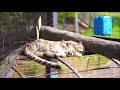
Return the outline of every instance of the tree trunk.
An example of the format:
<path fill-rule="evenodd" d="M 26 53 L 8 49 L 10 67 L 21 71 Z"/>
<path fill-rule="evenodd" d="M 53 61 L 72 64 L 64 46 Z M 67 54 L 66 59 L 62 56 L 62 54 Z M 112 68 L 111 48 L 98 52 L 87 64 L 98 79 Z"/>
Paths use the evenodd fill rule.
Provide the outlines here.
<path fill-rule="evenodd" d="M 107 57 L 111 59 L 112 58 L 120 60 L 120 43 L 118 42 L 107 40 L 97 38 L 88 36 L 82 35 L 75 33 L 64 30 L 57 29 L 47 26 L 42 26 L 42 28 L 40 32 L 40 37 L 44 39 L 52 40 L 56 41 L 65 39 L 63 40 L 72 40 L 78 42 L 82 42 L 85 47 L 85 49 L 93 53 L 101 54 L 102 55 Z"/>

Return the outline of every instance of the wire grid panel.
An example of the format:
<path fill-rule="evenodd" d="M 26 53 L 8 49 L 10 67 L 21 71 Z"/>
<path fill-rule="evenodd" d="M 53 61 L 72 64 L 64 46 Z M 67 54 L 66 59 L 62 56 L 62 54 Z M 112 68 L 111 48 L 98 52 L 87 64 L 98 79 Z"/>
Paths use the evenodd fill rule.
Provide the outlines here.
<path fill-rule="evenodd" d="M 68 63 L 76 69 L 79 73 L 79 74 L 83 76 L 83 78 L 120 78 L 120 67 L 119 67 L 113 62 L 109 59 L 103 56 L 96 54 L 94 55 L 86 55 L 80 58 L 76 57 L 71 57 L 63 58 L 64 61 Z M 21 62 L 20 60 L 17 67 L 25 74 L 27 78 L 46 78 L 46 74 L 47 75 L 49 74 L 47 73 L 46 72 L 46 67 L 31 60 L 30 61 L 28 60 L 22 60 Z M 65 65 L 59 61 L 58 60 L 58 64 L 62 67 L 61 68 L 60 70 L 55 70 L 53 73 L 52 70 L 50 74 L 51 78 L 78 78 L 78 76 L 69 68 Z M 20 78 L 20 76 L 15 72 L 12 77 L 13 78 Z"/>
<path fill-rule="evenodd" d="M 120 22 L 119 24 L 120 20 L 120 12 L 78 12 L 78 16 L 77 18 L 79 33 L 84 35 L 93 36 L 102 37 L 109 38 L 113 38 L 120 39 Z M 94 20 L 95 16 L 110 16 L 112 19 L 112 34 L 110 35 L 103 35 L 105 36 L 98 35 L 94 35 Z M 58 12 L 58 28 L 66 30 L 73 32 L 75 32 L 75 30 L 77 27 L 75 25 L 76 20 L 75 18 L 76 12 Z"/>
<path fill-rule="evenodd" d="M 36 38 L 36 34 L 35 27 L 38 22 L 38 19 L 40 15 L 42 19 L 42 25 L 46 25 L 51 26 L 53 25 L 52 18 L 53 17 L 52 12 L 0 12 L 0 73 L 4 71 L 5 73 L 5 70 L 3 70 L 8 64 L 10 62 L 8 62 L 4 60 L 10 53 L 26 43 L 27 42 L 32 41 L 30 40 L 35 40 Z M 3 77 L 1 74 L 0 77 Z M 7 64 L 5 64 L 6 62 Z"/>
<path fill-rule="evenodd" d="M 45 68 L 46 67 L 37 63 L 32 60 L 26 60 L 24 61 L 19 61 L 18 66 L 17 64 L 17 68 L 19 68 L 22 73 L 28 78 L 35 78 L 35 77 L 37 78 L 42 77 L 40 78 L 45 78 L 44 74 L 45 76 L 45 70 L 46 72 Z M 12 78 L 21 78 L 19 74 L 16 72 L 14 72 L 12 76 Z M 38 77 L 37 74 L 42 75 Z"/>
<path fill-rule="evenodd" d="M 0 37 L 0 58 L 1 62 L 0 71 L 0 77 L 5 77 L 5 75 L 10 67 L 11 67 L 10 63 L 11 59 L 9 59 L 6 61 L 4 60 L 6 57 L 8 55 L 13 51 L 32 39 L 32 40 L 36 39 L 34 30 L 35 28 L 35 26 L 40 15 L 42 18 L 42 24 L 45 25 L 52 26 L 52 14 L 49 12 L 27 12 L 7 12 L 3 12 L 0 14 L 1 16 L 1 20 Z M 81 58 L 73 57 L 64 58 L 65 61 L 69 63 L 84 77 L 89 77 L 87 78 L 94 77 L 109 77 L 106 75 L 110 75 L 112 77 L 119 77 L 119 67 L 117 71 L 115 67 L 114 69 L 115 73 L 112 71 L 111 70 L 112 74 L 108 73 L 106 74 L 105 70 L 103 70 L 99 72 L 99 68 L 98 71 L 97 73 L 94 68 L 98 68 L 104 67 L 110 64 L 110 60 L 105 57 L 97 54 L 94 55 L 85 55 L 82 57 Z M 46 78 L 46 67 L 39 64 L 33 61 L 23 60 L 24 61 L 19 61 L 18 66 L 17 66 L 28 78 L 33 77 L 42 78 Z M 60 62 L 58 60 L 58 64 L 61 66 L 61 70 L 56 71 L 56 73 L 55 75 L 59 78 L 77 78 L 77 77 L 70 69 Z M 21 77 L 16 73 L 16 72 L 13 74 L 13 78 Z M 13 55 L 13 56 L 17 54 L 17 52 L 16 51 Z M 117 73 L 118 75 L 115 74 Z M 112 66 L 114 66 L 113 64 Z"/>
<path fill-rule="evenodd" d="M 109 59 L 106 61 L 102 60 L 102 59 L 101 57 L 99 61 L 99 57 L 96 53 L 96 55 L 86 55 L 80 58 L 76 57 L 72 57 L 66 58 L 64 60 L 69 63 L 73 66 L 74 66 L 75 69 L 84 77 L 86 77 L 90 75 L 93 76 L 94 74 L 94 70 L 88 70 L 91 69 L 97 68 L 100 67 L 98 68 L 103 67 L 106 65 L 107 65 L 108 61 L 109 63 Z M 79 78 L 72 72 L 71 74 L 71 70 L 70 70 L 65 66 L 61 64 L 62 66 L 63 73 L 64 71 L 67 73 L 61 74 L 60 73 L 60 78 L 65 78 L 63 77 L 67 78 L 65 77 L 72 78 Z"/>

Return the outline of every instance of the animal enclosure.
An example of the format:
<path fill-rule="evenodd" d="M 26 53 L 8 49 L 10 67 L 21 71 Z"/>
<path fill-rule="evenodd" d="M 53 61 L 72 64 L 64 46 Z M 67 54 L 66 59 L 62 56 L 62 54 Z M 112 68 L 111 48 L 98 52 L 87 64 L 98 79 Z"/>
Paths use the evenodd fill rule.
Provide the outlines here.
<path fill-rule="evenodd" d="M 22 52 L 20 52 L 22 47 L 27 43 L 35 40 L 36 38 L 36 25 L 38 22 L 39 15 L 42 19 L 42 25 L 49 26 L 53 27 L 53 17 L 54 17 L 52 12 L 1 12 L 0 15 L 0 77 L 3 78 L 22 78 L 20 77 L 27 78 L 47 78 L 45 77 L 54 78 L 78 78 L 74 71 L 69 68 L 64 64 L 58 60 L 57 63 L 61 66 L 61 70 L 54 69 L 50 69 L 42 65 L 35 62 L 36 61 L 31 60 L 28 58 L 24 57 Z M 120 67 L 119 62 L 116 61 L 96 53 L 93 53 L 86 50 L 82 58 L 74 57 L 61 58 L 64 59 L 62 60 L 68 63 L 72 66 L 74 70 L 77 70 L 80 75 L 84 78 L 106 78 L 115 77 L 120 78 Z M 80 24 L 82 29 L 80 29 L 81 34 L 87 36 L 87 35 L 95 37 L 97 37 L 92 34 L 91 33 L 91 28 L 93 31 L 93 21 L 94 15 L 90 16 L 91 15 L 91 14 L 87 12 L 85 13 L 80 12 L 81 18 L 83 18 L 83 16 L 87 16 L 83 19 L 85 23 L 89 21 L 90 24 L 86 24 L 91 27 L 90 28 L 83 30 L 83 28 L 87 28 L 84 25 Z M 62 28 L 60 24 L 59 26 L 59 17 L 58 20 L 58 28 L 66 30 L 72 29 L 74 32 L 74 18 L 67 18 L 64 20 L 65 22 L 62 23 L 63 27 Z M 114 19 L 114 25 L 115 27 L 116 24 L 116 28 L 114 27 L 114 29 L 118 30 L 114 32 L 117 36 L 117 41 L 118 43 L 120 38 L 119 36 L 120 34 L 119 29 L 120 29 L 118 21 L 120 16 L 119 13 L 117 14 L 113 14 L 111 15 L 116 16 Z M 69 29 L 66 25 L 66 23 L 73 23 L 73 28 L 69 27 Z M 116 36 L 110 36 L 110 38 L 105 38 L 109 40 L 116 40 Z M 65 21 L 65 20 L 69 20 L 67 21 Z M 53 37 L 56 38 L 58 37 Z M 101 37 L 104 38 L 106 37 Z"/>
<path fill-rule="evenodd" d="M 0 69 L 0 77 L 5 77 L 5 75 L 8 71 L 9 70 L 9 66 L 11 62 L 7 61 L 5 61 L 5 58 L 13 51 L 17 49 L 21 46 L 25 44 L 25 43 L 29 41 L 34 40 L 36 39 L 35 34 L 35 26 L 38 20 L 39 16 L 43 17 L 42 18 L 42 25 L 45 25 L 52 26 L 53 23 L 52 16 L 53 18 L 52 13 L 48 12 L 1 12 L 0 15 L 0 65 L 2 65 L 2 67 Z"/>

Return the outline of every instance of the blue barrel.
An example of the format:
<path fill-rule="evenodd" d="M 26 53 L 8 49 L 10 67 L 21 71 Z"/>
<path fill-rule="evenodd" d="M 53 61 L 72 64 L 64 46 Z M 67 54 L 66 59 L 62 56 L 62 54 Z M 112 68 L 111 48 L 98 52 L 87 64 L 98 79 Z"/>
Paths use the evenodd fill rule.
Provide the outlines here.
<path fill-rule="evenodd" d="M 102 35 L 100 36 L 111 35 L 112 33 L 112 18 L 109 16 L 97 16 L 95 17 L 94 18 L 94 35 Z"/>

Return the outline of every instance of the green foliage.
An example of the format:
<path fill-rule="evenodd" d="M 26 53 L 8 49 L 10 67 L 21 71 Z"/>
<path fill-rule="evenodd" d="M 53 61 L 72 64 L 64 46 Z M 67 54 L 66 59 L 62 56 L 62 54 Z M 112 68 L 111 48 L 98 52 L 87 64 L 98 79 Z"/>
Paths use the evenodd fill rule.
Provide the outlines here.
<path fill-rule="evenodd" d="M 73 18 L 74 18 L 76 14 L 79 14 L 79 12 L 67 12 L 65 13 L 68 17 Z"/>
<path fill-rule="evenodd" d="M 97 16 L 107 16 L 105 15 L 113 17 L 112 18 L 112 34 L 110 35 L 102 36 L 98 35 L 94 35 L 94 30 L 93 32 L 94 29 L 83 30 L 85 31 L 80 33 L 84 35 L 95 36 L 103 37 L 110 38 L 115 38 L 120 39 L 120 13 L 118 12 L 99 12 L 98 11 Z M 94 15 L 92 15 L 92 18 L 94 18 Z"/>
<path fill-rule="evenodd" d="M 58 18 L 60 21 L 65 14 L 67 17 L 74 18 L 75 16 L 75 14 L 79 14 L 79 12 L 58 12 Z"/>
<path fill-rule="evenodd" d="M 98 58 L 98 54 L 95 54 L 91 55 L 84 55 L 84 56 L 80 58 L 76 57 L 71 57 L 63 58 L 66 62 L 70 63 L 72 66 L 78 70 L 83 70 L 88 68 L 86 68 L 87 64 L 87 59 L 85 58 L 89 57 L 89 68 L 93 68 L 102 67 L 102 66 L 107 64 L 107 62 L 108 64 L 110 60 L 104 56 L 100 56 L 100 64 L 99 66 L 98 60 L 99 56 Z M 46 70 L 46 68 L 42 65 L 35 62 L 31 60 L 32 61 L 25 61 L 22 63 L 23 65 L 17 67 L 26 75 L 39 74 L 45 74 Z M 62 63 L 58 61 L 58 63 L 61 67 L 61 70 L 59 71 L 66 71 L 70 69 Z M 14 73 L 13 76 L 15 78 L 20 77 L 17 73 Z"/>
<path fill-rule="evenodd" d="M 62 18 L 67 17 L 74 19 L 76 14 L 79 14 L 79 12 L 58 12 L 58 20 L 59 24 L 58 22 L 58 28 L 62 28 L 62 24 L 64 21 L 64 19 Z"/>
<path fill-rule="evenodd" d="M 99 64 L 99 60 L 98 62 L 99 56 L 98 54 L 94 54 L 92 55 L 84 55 L 84 56 L 80 58 L 76 57 L 71 57 L 63 58 L 63 59 L 72 65 L 79 70 L 84 69 L 86 69 L 87 61 L 87 59 L 85 58 L 89 57 L 89 68 L 92 68 L 101 67 L 106 64 L 111 60 L 109 59 L 104 56 L 100 55 L 100 66 Z M 69 68 L 60 62 L 57 63 L 61 66 L 61 70 L 64 71 L 69 70 Z"/>
<path fill-rule="evenodd" d="M 64 13 L 60 12 L 58 12 L 58 20 L 61 21 L 62 21 Z"/>
<path fill-rule="evenodd" d="M 44 66 L 37 63 L 34 61 L 30 60 L 26 61 L 28 60 L 24 61 L 21 63 L 23 64 L 18 66 L 18 67 L 20 70 L 22 72 L 26 75 L 39 74 L 40 73 L 44 74 L 45 72 L 45 67 Z M 13 76 L 15 78 L 20 77 L 17 73 L 14 73 Z"/>

